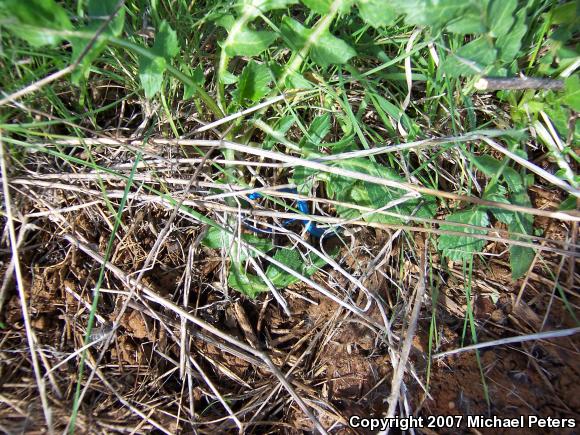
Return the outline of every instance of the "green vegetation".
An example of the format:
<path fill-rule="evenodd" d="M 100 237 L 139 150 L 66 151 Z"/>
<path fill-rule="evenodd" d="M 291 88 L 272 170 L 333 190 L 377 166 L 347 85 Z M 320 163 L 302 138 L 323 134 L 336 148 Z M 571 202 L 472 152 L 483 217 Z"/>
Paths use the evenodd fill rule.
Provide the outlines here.
<path fill-rule="evenodd" d="M 381 230 L 404 229 L 403 246 L 417 250 L 415 232 L 426 232 L 432 251 L 428 256 L 444 272 L 458 264 L 465 283 L 467 311 L 462 339 L 478 342 L 471 298 L 474 291 L 473 268 L 486 267 L 487 256 L 507 253 L 513 281 L 526 277 L 539 253 L 538 235 L 544 235 L 545 224 L 535 226 L 534 217 L 542 214 L 529 189 L 558 190 L 552 211 L 575 210 L 580 187 L 578 147 L 580 99 L 577 2 L 498 0 L 335 0 L 143 1 L 91 0 L 68 2 L 51 0 L 0 0 L 2 99 L 61 70 L 64 75 L 3 103 L 0 127 L 15 173 L 24 170 L 39 154 L 62 173 L 93 172 L 113 224 L 107 237 L 105 261 L 109 261 L 120 233 L 131 192 L 141 191 L 187 214 L 206 227 L 200 246 L 227 254 L 227 278 L 221 282 L 251 298 L 307 280 L 333 262 L 355 245 L 370 246 L 371 241 L 359 240 L 348 231 L 352 223 Z M 157 140 L 165 139 L 181 156 L 198 159 L 205 169 L 188 176 L 213 183 L 205 194 L 224 197 L 206 202 L 199 195 L 186 204 L 165 173 L 153 165 L 141 171 L 142 159 L 170 158 Z M 521 75 L 562 81 L 562 86 L 478 92 L 476 84 L 484 77 L 517 79 Z M 302 231 L 303 245 L 285 234 L 286 230 L 300 232 L 299 226 L 282 223 L 290 216 L 305 218 L 297 198 L 309 203 L 312 221 L 336 235 L 322 240 Z M 106 271 L 101 264 L 85 336 L 88 344 Z M 103 151 L 104 144 L 83 139 L 106 137 L 124 139 L 118 151 Z M 110 196 L 109 176 L 125 184 L 122 197 Z M 281 194 L 270 188 L 289 184 L 296 188 L 300 197 Z M 74 412 L 78 412 L 84 364 L 80 364 Z M 251 146 L 253 154 L 222 146 L 225 142 Z M 429 338 L 429 353 L 437 340 L 433 316 Z M 131 173 L 115 166 L 121 151 Z M 246 189 L 261 192 L 260 200 L 249 200 Z M 126 111 L 134 111 L 134 120 L 125 123 Z M 215 126 L 197 134 L 196 129 L 215 122 Z M 191 143 L 175 143 L 178 138 L 191 139 Z M 109 121 L 118 116 L 118 129 Z M 433 307 L 437 305 L 434 286 Z"/>

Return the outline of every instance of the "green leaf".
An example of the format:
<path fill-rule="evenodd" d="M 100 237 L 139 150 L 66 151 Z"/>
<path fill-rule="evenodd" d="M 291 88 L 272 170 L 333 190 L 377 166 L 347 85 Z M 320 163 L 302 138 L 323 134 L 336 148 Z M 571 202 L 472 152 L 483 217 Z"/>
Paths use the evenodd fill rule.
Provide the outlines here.
<path fill-rule="evenodd" d="M 322 15 L 328 14 L 328 13 L 333 2 L 333 0 L 301 0 L 304 5 L 315 12 Z"/>
<path fill-rule="evenodd" d="M 164 57 L 168 61 L 172 60 L 179 52 L 179 46 L 176 33 L 165 20 L 163 20 L 156 35 L 152 51 L 156 54 Z"/>
<path fill-rule="evenodd" d="M 264 51 L 277 39 L 277 35 L 275 33 L 267 31 L 256 31 L 247 29 L 243 29 L 234 33 L 225 48 L 226 52 L 229 56 L 256 56 Z"/>
<path fill-rule="evenodd" d="M 444 72 L 452 77 L 457 77 L 463 75 L 471 75 L 483 73 L 484 69 L 493 64 L 496 58 L 496 51 L 492 45 L 488 38 L 482 36 L 461 47 L 451 56 L 447 58 L 443 65 Z"/>
<path fill-rule="evenodd" d="M 512 271 L 512 279 L 518 279 L 527 273 L 535 257 L 535 251 L 531 248 L 514 245 L 510 247 L 510 264 Z"/>
<path fill-rule="evenodd" d="M 450 32 L 464 35 L 469 34 L 474 34 L 485 33 L 487 29 L 484 23 L 481 18 L 481 15 L 477 13 L 470 13 L 454 21 L 446 26 L 446 30 Z"/>
<path fill-rule="evenodd" d="M 184 95 L 183 99 L 189 99 L 197 93 L 197 88 L 203 87 L 205 80 L 204 72 L 202 66 L 198 64 L 191 74 L 190 77 L 194 84 L 194 86 L 189 85 L 185 83 Z"/>
<path fill-rule="evenodd" d="M 519 10 L 516 15 L 516 20 L 514 24 L 507 34 L 503 35 L 497 39 L 495 44 L 499 54 L 499 59 L 503 62 L 508 63 L 512 61 L 518 56 L 521 46 L 522 41 L 527 32 L 526 17 L 526 8 L 524 7 Z"/>
<path fill-rule="evenodd" d="M 310 126 L 307 133 L 308 133 L 303 139 L 300 144 L 300 146 L 306 146 L 306 144 L 313 145 L 320 145 L 323 140 L 329 132 L 331 127 L 331 118 L 329 113 L 324 113 L 323 115 L 315 117 Z"/>
<path fill-rule="evenodd" d="M 468 260 L 476 253 L 481 252 L 486 243 L 486 240 L 476 239 L 472 237 L 443 234 L 439 236 L 438 243 L 438 247 L 444 256 L 454 261 Z M 489 219 L 487 213 L 483 210 L 478 208 L 456 212 L 446 217 L 444 221 L 453 222 L 485 227 L 489 224 Z M 456 226 L 442 224 L 440 227 L 441 230 L 460 232 L 467 234 L 486 234 L 486 231 L 473 228 L 456 227 Z"/>
<path fill-rule="evenodd" d="M 71 30 L 72 26 L 66 11 L 58 4 L 53 0 L 3 0 L 0 4 L 0 18 L 3 22 L 2 25 L 6 27 L 10 32 L 29 43 L 31 45 L 37 47 L 48 45 L 56 45 L 62 41 L 63 37 L 45 31 L 48 30 L 58 31 L 63 30 Z"/>
<path fill-rule="evenodd" d="M 575 210 L 577 207 L 577 199 L 574 195 L 569 195 L 565 200 L 561 202 L 558 208 L 558 210 Z"/>
<path fill-rule="evenodd" d="M 305 261 L 297 249 L 279 248 L 272 258 L 305 277 L 309 277 L 326 264 L 326 261 L 314 254 L 307 254 Z M 267 284 L 258 276 L 247 272 L 238 266 L 232 266 L 228 279 L 228 285 L 233 288 L 254 299 L 259 293 L 269 291 Z M 270 264 L 266 270 L 265 274 L 275 288 L 280 289 L 287 287 L 299 281 L 300 280 L 278 266 Z M 335 250 L 329 255 L 332 257 L 336 255 L 339 250 Z"/>
<path fill-rule="evenodd" d="M 107 37 L 111 36 L 116 37 L 120 35 L 124 27 L 125 13 L 125 9 L 121 8 L 115 16 L 102 32 L 99 40 L 95 41 L 91 48 L 83 57 L 78 67 L 72 74 L 72 80 L 74 84 L 78 85 L 82 80 L 87 79 L 90 71 L 90 67 L 94 60 L 100 55 L 107 45 Z M 117 10 L 118 0 L 89 0 L 87 14 L 89 20 L 86 26 L 80 31 L 95 35 L 105 19 L 106 20 Z M 86 38 L 71 37 L 70 41 L 73 47 L 72 61 L 76 61 L 84 51 L 91 40 Z"/>
<path fill-rule="evenodd" d="M 163 78 L 167 65 L 179 51 L 179 47 L 175 31 L 174 31 L 165 20 L 163 20 L 156 35 L 153 47 L 149 51 L 156 57 L 152 59 L 144 56 L 139 56 L 139 74 L 146 98 L 150 99 L 156 95 L 160 90 L 163 83 Z"/>
<path fill-rule="evenodd" d="M 257 17 L 261 13 L 276 9 L 284 9 L 292 5 L 297 3 L 297 0 L 244 0 L 241 10 L 238 12 L 242 13 L 249 12 L 252 16 Z"/>
<path fill-rule="evenodd" d="M 284 16 L 280 28 L 281 35 L 292 50 L 297 51 L 305 45 L 312 30 L 306 28 L 301 24 L 297 21 L 287 16 Z"/>
<path fill-rule="evenodd" d="M 394 0 L 389 3 L 400 12 L 406 14 L 405 22 L 408 24 L 426 26 L 431 26 L 437 31 L 454 18 L 460 17 L 470 4 L 468 1 L 448 0 Z"/>
<path fill-rule="evenodd" d="M 314 62 L 323 67 L 339 64 L 346 64 L 350 58 L 354 57 L 357 54 L 355 50 L 343 40 L 334 36 L 328 32 L 325 32 L 311 49 L 311 57 Z"/>
<path fill-rule="evenodd" d="M 523 186 L 523 182 L 519 173 L 514 169 L 508 166 L 496 159 L 488 155 L 482 155 L 476 157 L 470 155 L 470 159 L 480 171 L 489 177 L 494 177 L 500 172 L 508 187 L 512 192 L 521 190 Z"/>
<path fill-rule="evenodd" d="M 510 263 L 512 270 L 512 277 L 516 279 L 522 276 L 528 270 L 535 255 L 534 249 L 512 245 L 510 248 Z M 516 212 L 512 221 L 508 226 L 508 231 L 531 235 L 533 231 L 533 216 L 526 214 Z M 520 190 L 512 194 L 510 198 L 511 203 L 522 206 L 531 207 L 531 201 L 526 190 L 522 187 Z M 509 234 L 516 240 L 525 240 L 525 239 Z"/>
<path fill-rule="evenodd" d="M 228 277 L 228 286 L 253 299 L 257 297 L 260 293 L 269 291 L 268 287 L 260 277 L 251 273 L 246 272 L 240 265 L 232 263 Z"/>
<path fill-rule="evenodd" d="M 506 35 L 511 28 L 514 22 L 514 18 L 513 14 L 517 6 L 517 0 L 493 0 L 490 5 L 489 12 L 490 34 L 494 37 L 500 37 Z"/>
<path fill-rule="evenodd" d="M 160 91 L 163 81 L 163 74 L 165 71 L 167 64 L 165 58 L 160 56 L 158 56 L 153 59 L 144 57 L 140 57 L 139 66 L 139 74 L 142 86 L 144 90 L 146 98 L 151 99 Z"/>
<path fill-rule="evenodd" d="M 269 84 L 272 80 L 272 75 L 267 65 L 263 64 L 259 64 L 251 60 L 245 67 L 240 77 L 237 89 L 234 91 L 233 96 L 236 102 L 242 106 L 249 106 L 259 101 L 259 100 L 270 92 Z"/>
<path fill-rule="evenodd" d="M 327 195 L 331 198 L 340 201 L 377 209 L 383 207 L 389 203 L 400 199 L 406 193 L 402 190 L 378 185 L 362 181 L 355 181 L 350 178 L 336 175 L 329 175 L 326 184 Z M 338 163 L 336 166 L 346 169 L 394 181 L 406 181 L 394 171 L 384 166 L 374 163 L 367 159 L 361 158 L 355 158 L 348 161 Z M 436 200 L 432 196 L 415 199 L 411 199 L 390 208 L 386 211 L 403 215 L 429 218 L 433 217 L 436 210 Z M 400 223 L 404 221 L 400 218 L 379 214 L 364 215 L 364 220 L 371 222 L 388 223 Z M 337 206 L 337 211 L 340 216 L 348 219 L 355 218 L 361 215 L 360 211 L 345 207 Z"/>
<path fill-rule="evenodd" d="M 578 14 L 578 10 L 579 6 L 577 1 L 572 1 L 559 5 L 554 9 L 553 8 L 551 23 L 554 24 L 574 24 L 575 21 L 577 21 Z"/>
<path fill-rule="evenodd" d="M 306 261 L 303 259 L 298 250 L 294 249 L 281 248 L 276 253 L 273 258 L 288 267 L 306 277 L 309 277 L 326 264 L 326 261 L 314 254 L 309 253 L 306 257 Z M 266 275 L 277 288 L 284 288 L 300 280 L 284 270 L 273 264 L 271 264 L 266 271 Z M 336 254 L 336 252 L 329 254 L 332 256 Z"/>
<path fill-rule="evenodd" d="M 217 249 L 225 248 L 233 262 L 243 261 L 245 258 L 258 256 L 258 254 L 240 244 L 238 238 L 234 239 L 232 234 L 219 228 L 211 227 L 202 241 L 202 244 L 210 248 Z M 243 234 L 241 237 L 243 241 L 247 242 L 262 252 L 266 252 L 274 248 L 273 242 L 269 239 L 265 238 L 261 238 L 253 234 Z"/>
<path fill-rule="evenodd" d="M 368 24 L 376 28 L 386 26 L 392 24 L 399 14 L 399 11 L 390 3 L 384 0 L 357 0 L 358 7 L 361 18 Z"/>
<path fill-rule="evenodd" d="M 296 120 L 295 115 L 286 115 L 276 121 L 273 128 L 275 133 L 278 137 L 282 136 L 283 137 L 290 128 L 295 124 Z M 262 146 L 264 149 L 271 150 L 279 141 L 274 137 L 269 134 L 264 141 Z"/>
<path fill-rule="evenodd" d="M 562 97 L 562 102 L 567 105 L 575 111 L 580 112 L 580 77 L 577 73 L 565 79 L 565 91 L 563 99 Z"/>
<path fill-rule="evenodd" d="M 222 79 L 223 83 L 227 85 L 236 83 L 239 81 L 239 77 L 228 71 L 225 71 L 222 75 Z"/>
<path fill-rule="evenodd" d="M 214 21 L 216 25 L 217 25 L 225 29 L 229 32 L 233 27 L 235 23 L 235 19 L 233 15 L 229 14 L 220 14 Z"/>
<path fill-rule="evenodd" d="M 314 62 L 323 67 L 336 64 L 346 64 L 350 58 L 356 56 L 356 51 L 344 41 L 334 36 L 327 31 L 322 34 L 317 40 L 310 39 L 314 31 L 305 27 L 295 20 L 288 17 L 284 17 L 280 30 L 283 36 L 293 50 L 298 51 L 304 47 L 309 48 L 312 59 Z"/>
<path fill-rule="evenodd" d="M 507 190 L 503 186 L 495 184 L 492 188 L 486 190 L 484 194 L 483 199 L 507 204 L 511 204 L 507 197 Z M 497 220 L 503 223 L 508 224 L 512 223 L 514 218 L 514 213 L 507 210 L 494 207 L 489 207 L 488 210 L 493 213 L 493 214 Z"/>

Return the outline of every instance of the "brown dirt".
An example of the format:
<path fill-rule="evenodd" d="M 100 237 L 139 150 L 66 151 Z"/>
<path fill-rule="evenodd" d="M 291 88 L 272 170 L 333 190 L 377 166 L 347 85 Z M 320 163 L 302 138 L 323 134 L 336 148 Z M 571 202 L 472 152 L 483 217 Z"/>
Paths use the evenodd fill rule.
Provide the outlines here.
<path fill-rule="evenodd" d="M 193 370 L 191 381 L 180 375 L 180 322 L 170 312 L 138 298 L 121 319 L 121 326 L 100 367 L 105 379 L 95 378 L 81 408 L 77 425 L 78 433 L 115 432 L 122 426 L 143 434 L 154 429 L 154 423 L 174 433 L 206 432 L 232 433 L 238 431 L 203 378 L 207 376 L 246 424 L 248 432 L 299 433 L 313 430 L 310 422 L 284 391 L 270 395 L 279 384 L 268 369 L 255 359 L 225 352 L 221 340 L 209 343 L 192 328 L 186 345 L 205 375 Z M 231 293 L 228 299 L 219 292 L 222 262 L 213 251 L 199 247 L 193 266 L 188 311 L 253 347 L 264 349 L 284 372 L 291 370 L 294 389 L 313 407 L 319 420 L 334 433 L 354 433 L 346 425 L 350 415 L 381 416 L 386 410 L 393 372 L 387 344 L 371 329 L 320 294 L 298 283 L 284 293 L 293 316 L 285 317 L 271 296 L 250 300 Z M 465 282 L 459 266 L 433 263 L 433 281 L 425 301 L 409 360 L 421 382 L 426 383 L 429 372 L 428 394 L 409 373 L 404 378 L 410 407 L 421 416 L 491 414 L 504 418 L 533 415 L 578 419 L 580 370 L 578 354 L 580 339 L 576 337 L 492 348 L 479 352 L 489 399 L 487 404 L 476 354 L 469 352 L 429 362 L 429 355 L 470 344 L 470 330 L 462 341 L 466 305 Z M 49 364 L 54 365 L 81 346 L 99 267 L 92 259 L 53 236 L 58 231 L 36 233 L 34 240 L 43 240 L 43 248 L 24 252 L 25 283 L 32 323 Z M 522 281 L 512 282 L 505 256 L 489 259 L 486 268 L 474 270 L 472 302 L 479 343 L 539 331 L 549 307 L 544 331 L 577 326 L 557 291 L 551 303 L 552 281 L 539 264 L 530 275 L 521 306 L 514 306 Z M 43 418 L 27 350 L 19 300 L 12 282 L 2 320 L 7 327 L 0 331 L 0 389 L 4 405 L 0 405 L 0 422 L 8 431 L 30 433 L 41 430 Z M 395 334 L 404 337 L 409 307 L 419 272 L 416 260 L 401 246 L 411 240 L 397 239 L 390 257 L 366 278 L 365 285 L 384 301 Z M 182 305 L 182 254 L 176 253 L 195 239 L 200 230 L 183 219 L 164 244 L 155 267 L 146 273 L 145 283 L 167 298 Z M 124 270 L 138 270 L 156 240 L 140 218 L 131 218 L 132 224 L 113 250 L 117 265 Z M 74 360 L 58 368 L 52 377 L 58 392 L 51 401 L 57 430 L 64 430 L 69 416 L 77 378 L 77 365 Z M 368 249 L 341 250 L 344 267 L 361 274 L 390 237 L 386 232 L 363 230 L 356 236 Z M 110 323 L 116 316 L 123 301 L 114 291 L 127 289 L 119 280 L 108 273 L 103 285 L 99 314 Z M 76 230 L 103 252 L 109 232 L 80 212 L 75 221 Z M 334 269 L 314 275 L 316 283 L 352 288 L 351 284 Z M 147 214 L 159 232 L 167 213 L 154 207 Z M 146 421 L 120 403 L 111 388 L 148 416 Z M 551 238 L 565 237 L 566 227 L 545 225 Z M 375 304 L 366 315 L 376 323 L 383 320 Z M 580 302 L 576 294 L 569 288 L 565 296 L 574 309 Z M 559 258 L 549 253 L 543 259 L 555 269 Z M 429 344 L 431 316 L 436 317 L 435 336 Z M 505 248 L 490 243 L 486 250 L 497 255 Z M 366 304 L 364 296 L 355 292 L 352 297 L 360 307 Z M 535 433 L 575 433 L 571 430 L 543 430 Z M 508 433 L 508 431 L 479 429 L 479 433 Z M 90 353 L 93 362 L 100 350 L 97 345 Z M 439 303 L 432 309 L 431 301 L 437 291 Z M 399 289 L 385 276 L 396 277 Z M 397 277 L 402 263 L 405 274 Z M 196 417 L 190 423 L 190 408 Z"/>

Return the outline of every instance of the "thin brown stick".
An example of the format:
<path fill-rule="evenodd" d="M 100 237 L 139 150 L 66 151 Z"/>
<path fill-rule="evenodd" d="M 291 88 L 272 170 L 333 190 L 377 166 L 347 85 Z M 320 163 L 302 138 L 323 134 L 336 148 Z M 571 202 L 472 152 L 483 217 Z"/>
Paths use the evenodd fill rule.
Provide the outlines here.
<path fill-rule="evenodd" d="M 560 90 L 564 88 L 564 81 L 546 78 L 514 77 L 505 78 L 495 77 L 482 77 L 474 85 L 475 89 L 484 91 L 497 90 L 516 90 L 533 89 L 556 90 Z"/>

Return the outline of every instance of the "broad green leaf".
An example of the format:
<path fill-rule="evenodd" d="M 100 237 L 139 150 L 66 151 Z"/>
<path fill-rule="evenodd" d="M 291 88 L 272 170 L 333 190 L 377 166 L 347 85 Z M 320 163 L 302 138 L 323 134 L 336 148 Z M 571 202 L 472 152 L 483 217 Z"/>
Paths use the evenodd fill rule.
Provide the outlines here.
<path fill-rule="evenodd" d="M 511 62 L 518 56 L 521 46 L 522 39 L 523 39 L 527 32 L 526 17 L 526 8 L 521 8 L 516 15 L 516 19 L 514 24 L 507 34 L 497 38 L 495 44 L 499 54 L 498 56 L 501 61 L 507 63 Z"/>
<path fill-rule="evenodd" d="M 219 17 L 214 21 L 216 25 L 217 25 L 224 28 L 225 29 L 229 32 L 233 27 L 235 23 L 235 19 L 233 15 L 229 14 L 222 14 L 224 15 L 219 15 Z"/>
<path fill-rule="evenodd" d="M 236 83 L 239 81 L 239 77 L 228 71 L 225 71 L 222 75 L 222 79 L 223 83 L 227 85 Z"/>
<path fill-rule="evenodd" d="M 312 254 L 306 255 L 306 262 L 296 249 L 281 248 L 276 251 L 273 257 L 276 260 L 305 277 L 309 277 L 326 264 L 324 260 L 316 255 Z M 228 285 L 233 288 L 254 299 L 259 293 L 270 291 L 267 285 L 259 276 L 247 272 L 237 265 L 233 265 L 228 276 Z M 275 288 L 282 289 L 299 281 L 300 280 L 283 269 L 271 263 L 266 270 L 265 274 Z M 337 249 L 329 255 L 335 256 L 338 251 Z"/>
<path fill-rule="evenodd" d="M 445 73 L 452 77 L 457 77 L 463 75 L 469 75 L 480 74 L 489 66 L 493 64 L 496 58 L 496 51 L 488 38 L 482 36 L 465 45 L 461 46 L 454 54 L 447 58 L 443 66 Z"/>
<path fill-rule="evenodd" d="M 245 67 L 240 76 L 237 89 L 234 91 L 233 96 L 236 102 L 242 106 L 249 106 L 259 101 L 259 100 L 270 92 L 269 84 L 272 80 L 272 75 L 267 65 L 258 63 L 251 60 Z"/>
<path fill-rule="evenodd" d="M 507 34 L 514 22 L 514 18 L 513 14 L 517 6 L 517 0 L 496 0 L 491 2 L 489 9 L 490 34 L 494 37 L 501 37 Z"/>
<path fill-rule="evenodd" d="M 293 72 L 287 76 L 285 81 L 285 85 L 287 89 L 311 89 L 315 86 L 301 74 L 297 72 Z"/>
<path fill-rule="evenodd" d="M 228 277 L 228 286 L 253 299 L 257 297 L 260 293 L 269 291 L 268 287 L 260 277 L 251 273 L 246 272 L 240 265 L 232 263 Z"/>
<path fill-rule="evenodd" d="M 490 189 L 486 189 L 483 199 L 507 204 L 511 204 L 507 197 L 508 192 L 503 186 L 496 184 Z M 499 221 L 503 223 L 508 224 L 512 223 L 514 218 L 514 213 L 510 211 L 498 208 L 492 207 L 487 208 L 495 217 Z"/>
<path fill-rule="evenodd" d="M 308 195 L 315 182 L 318 172 L 312 169 L 300 166 L 294 167 L 293 177 L 292 175 L 291 182 L 297 186 L 297 189 L 300 194 Z"/>
<path fill-rule="evenodd" d="M 492 177 L 501 172 L 501 175 L 505 181 L 508 187 L 512 192 L 521 190 L 523 186 L 523 182 L 519 173 L 514 169 L 506 165 L 502 162 L 488 155 L 475 156 L 470 156 L 470 160 L 474 163 L 477 168 L 488 177 Z"/>
<path fill-rule="evenodd" d="M 238 238 L 234 239 L 232 234 L 219 228 L 211 227 L 208 231 L 202 242 L 203 245 L 214 249 L 218 249 L 225 248 L 229 254 L 231 259 L 236 263 L 239 258 L 240 262 L 248 257 L 254 257 L 258 254 L 240 244 Z M 242 240 L 250 244 L 262 252 L 266 252 L 274 248 L 274 246 L 271 240 L 267 238 L 261 238 L 253 234 L 242 234 Z"/>
<path fill-rule="evenodd" d="M 335 64 L 343 64 L 356 55 L 356 51 L 344 41 L 332 35 L 328 31 L 324 33 L 317 39 L 310 39 L 314 31 L 307 28 L 295 20 L 285 16 L 280 29 L 283 36 L 293 50 L 298 51 L 305 47 L 309 49 L 313 61 L 319 65 L 324 67 Z"/>
<path fill-rule="evenodd" d="M 350 58 L 356 56 L 356 51 L 342 39 L 336 37 L 328 32 L 325 32 L 314 45 L 311 50 L 311 56 L 314 62 L 323 67 L 331 65 L 347 63 Z"/>
<path fill-rule="evenodd" d="M 575 210 L 577 207 L 577 199 L 574 195 L 569 195 L 565 200 L 561 202 L 558 208 L 560 210 Z"/>
<path fill-rule="evenodd" d="M 384 0 L 358 0 L 357 3 L 361 18 L 368 24 L 376 28 L 389 25 L 393 23 L 399 14 L 399 11 L 390 3 Z"/>
<path fill-rule="evenodd" d="M 533 249 L 525 247 L 514 245 L 510 247 L 510 264 L 512 271 L 512 278 L 517 279 L 525 275 L 529 269 L 535 257 L 535 252 Z"/>
<path fill-rule="evenodd" d="M 535 255 L 534 250 L 530 248 L 513 245 L 510 248 L 510 263 L 512 270 L 512 277 L 516 279 L 522 276 L 528 270 Z M 533 230 L 533 216 L 521 213 L 513 213 L 513 220 L 508 226 L 508 230 L 511 232 L 526 234 L 532 234 Z M 529 207 L 532 205 L 527 192 L 523 187 L 519 190 L 511 195 L 510 200 L 513 204 Z M 517 240 L 526 240 L 515 236 L 509 235 Z"/>
<path fill-rule="evenodd" d="M 580 77 L 577 73 L 565 79 L 565 86 L 564 97 L 562 98 L 562 102 L 570 107 L 575 111 L 580 112 Z"/>
<path fill-rule="evenodd" d="M 284 9 L 298 2 L 297 0 L 244 0 L 241 8 L 240 13 L 247 13 L 256 18 L 260 13 L 264 13 L 271 10 L 278 9 Z"/>
<path fill-rule="evenodd" d="M 165 20 L 163 20 L 156 35 L 153 47 L 152 49 L 155 54 L 162 56 L 168 61 L 174 58 L 179 52 L 179 46 L 176 33 Z"/>
<path fill-rule="evenodd" d="M 577 20 L 578 14 L 578 10 L 579 6 L 577 1 L 570 1 L 560 5 L 553 9 L 551 23 L 556 24 L 573 24 Z"/>
<path fill-rule="evenodd" d="M 329 112 L 315 118 L 310 126 L 308 130 L 309 141 L 312 143 L 317 145 L 321 143 L 325 137 L 329 133 L 331 126 L 331 121 Z"/>
<path fill-rule="evenodd" d="M 437 30 L 441 28 L 447 23 L 452 20 L 463 15 L 463 13 L 470 5 L 468 1 L 448 0 L 393 0 L 389 3 L 400 12 L 406 14 L 405 21 L 408 24 L 426 26 L 431 26 Z"/>
<path fill-rule="evenodd" d="M 277 39 L 277 35 L 275 33 L 268 31 L 256 31 L 248 29 L 243 29 L 234 33 L 231 38 L 228 38 L 228 42 L 225 47 L 226 53 L 230 56 L 256 56 L 264 51 Z"/>
<path fill-rule="evenodd" d="M 375 107 L 385 126 L 390 130 L 394 130 L 393 123 L 389 119 L 384 116 L 384 112 L 395 122 L 400 119 L 403 126 L 408 132 L 418 131 L 418 126 L 405 112 L 401 110 L 401 107 L 395 105 L 382 96 L 377 94 L 375 94 L 370 96 Z"/>
<path fill-rule="evenodd" d="M 284 39 L 292 50 L 297 51 L 305 45 L 312 30 L 306 28 L 301 24 L 297 21 L 287 16 L 282 18 L 282 23 L 280 27 L 280 31 Z"/>
<path fill-rule="evenodd" d="M 55 45 L 61 42 L 65 38 L 56 34 L 45 31 L 50 30 L 56 31 L 63 30 L 71 30 L 72 26 L 66 11 L 58 4 L 53 0 L 4 0 L 0 2 L 0 19 L 2 23 L 10 32 L 29 43 L 31 45 L 37 47 L 48 45 Z"/>
<path fill-rule="evenodd" d="M 107 43 L 107 37 L 111 36 L 115 37 L 120 35 L 123 29 L 125 16 L 125 9 L 121 8 L 116 15 L 101 33 L 101 38 L 94 43 L 89 51 L 85 54 L 76 70 L 72 74 L 72 79 L 73 83 L 78 85 L 81 81 L 87 78 L 90 70 L 90 66 L 105 48 Z M 87 24 L 81 31 L 95 35 L 104 21 L 117 11 L 118 0 L 89 0 L 87 14 L 89 20 Z M 72 61 L 76 61 L 92 40 L 84 38 L 72 37 L 70 41 L 73 47 Z"/>
<path fill-rule="evenodd" d="M 470 13 L 463 16 L 446 26 L 446 30 L 450 32 L 464 35 L 469 34 L 474 34 L 485 33 L 487 29 L 484 23 L 481 18 L 481 15 L 477 13 Z"/>
<path fill-rule="evenodd" d="M 475 254 L 481 252 L 487 241 L 467 236 L 469 234 L 486 234 L 486 231 L 473 228 L 468 228 L 442 224 L 439 229 L 444 230 L 465 233 L 466 235 L 450 235 L 444 234 L 439 236 L 438 243 L 438 247 L 444 256 L 454 261 L 468 260 Z M 453 213 L 453 214 L 446 216 L 445 221 L 467 224 L 477 226 L 486 227 L 489 223 L 488 215 L 485 211 L 479 208 L 473 208 Z"/>
<path fill-rule="evenodd" d="M 179 51 L 179 47 L 175 31 L 170 27 L 168 23 L 164 20 L 161 24 L 155 38 L 154 46 L 149 50 L 156 57 L 153 59 L 143 56 L 139 56 L 139 74 L 146 98 L 150 99 L 156 95 L 160 90 L 163 83 L 163 78 L 167 65 Z"/>
<path fill-rule="evenodd" d="M 286 115 L 276 121 L 273 128 L 276 133 L 281 136 L 285 136 L 286 132 L 295 124 L 296 120 L 295 115 Z M 272 136 L 268 135 L 262 146 L 264 149 L 271 150 L 279 141 Z"/>
<path fill-rule="evenodd" d="M 326 189 L 329 197 L 340 201 L 377 209 L 385 206 L 391 202 L 401 199 L 405 192 L 401 190 L 362 181 L 356 181 L 346 177 L 335 175 L 329 175 L 326 184 Z M 394 171 L 364 158 L 358 158 L 336 164 L 341 168 L 395 181 L 406 181 Z M 436 210 L 436 201 L 432 196 L 415 199 L 411 199 L 390 208 L 385 211 L 403 215 L 429 218 L 433 217 Z M 381 214 L 371 214 L 364 217 L 365 221 L 384 223 L 402 223 L 402 219 Z M 345 207 L 337 206 L 337 211 L 340 216 L 348 219 L 355 218 L 361 215 L 360 211 Z"/>
<path fill-rule="evenodd" d="M 328 14 L 332 5 L 333 0 L 301 0 L 302 3 L 310 9 L 319 14 L 323 15 Z"/>
<path fill-rule="evenodd" d="M 347 13 L 350 7 L 352 6 L 353 0 L 300 0 L 303 4 L 313 11 L 321 15 L 325 15 L 329 13 L 333 7 L 337 10 L 342 13 Z"/>
<path fill-rule="evenodd" d="M 326 264 L 323 259 L 314 254 L 310 254 L 306 255 L 306 261 L 303 259 L 298 250 L 294 249 L 282 248 L 277 251 L 273 258 L 288 267 L 306 277 L 309 277 Z M 284 270 L 273 264 L 267 267 L 266 275 L 271 281 L 276 288 L 284 288 L 300 280 Z M 330 254 L 333 256 L 336 252 Z"/>
<path fill-rule="evenodd" d="M 144 90 L 146 98 L 151 99 L 160 91 L 163 81 L 163 74 L 165 71 L 167 64 L 165 58 L 160 56 L 158 56 L 153 59 L 144 57 L 140 57 L 139 66 L 139 74 L 142 86 Z"/>

